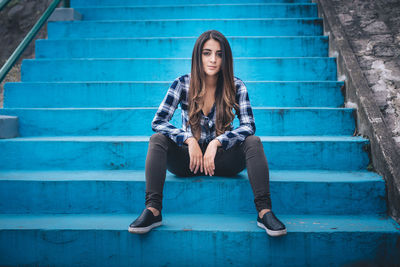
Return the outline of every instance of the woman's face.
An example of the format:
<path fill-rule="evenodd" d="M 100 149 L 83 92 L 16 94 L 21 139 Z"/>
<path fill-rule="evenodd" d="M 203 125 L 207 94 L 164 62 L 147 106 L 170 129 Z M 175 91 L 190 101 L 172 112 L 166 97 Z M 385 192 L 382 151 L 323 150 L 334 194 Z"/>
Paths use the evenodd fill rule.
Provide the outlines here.
<path fill-rule="evenodd" d="M 212 76 L 216 75 L 220 71 L 222 60 L 222 53 L 221 48 L 219 42 L 213 39 L 209 39 L 209 40 L 205 42 L 202 51 L 202 61 L 204 72 L 205 72 L 207 76 Z"/>

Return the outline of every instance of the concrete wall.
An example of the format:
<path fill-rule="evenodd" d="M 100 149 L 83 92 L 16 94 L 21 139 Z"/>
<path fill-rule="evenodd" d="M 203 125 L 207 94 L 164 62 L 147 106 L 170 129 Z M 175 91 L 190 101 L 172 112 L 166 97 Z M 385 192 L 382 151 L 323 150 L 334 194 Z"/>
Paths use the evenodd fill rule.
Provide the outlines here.
<path fill-rule="evenodd" d="M 315 0 L 318 4 L 318 15 L 324 18 L 324 33 L 329 36 L 329 44 L 330 56 L 334 56 L 337 58 L 339 78 L 345 80 L 345 86 L 344 91 L 347 106 L 357 107 L 357 127 L 358 135 L 366 136 L 370 139 L 371 143 L 369 151 L 373 164 L 374 169 L 383 176 L 386 182 L 388 206 L 388 214 L 400 222 L 400 155 L 391 131 L 385 120 L 369 82 L 365 77 L 366 70 L 362 70 L 359 58 L 363 56 L 357 56 L 350 44 L 353 37 L 346 34 L 345 27 L 339 20 L 339 16 L 335 11 L 336 6 L 333 0 Z M 376 25 L 382 25 L 380 22 Z"/>
<path fill-rule="evenodd" d="M 331 0 L 335 12 L 344 29 L 348 41 L 358 61 L 363 74 L 367 78 L 368 86 L 372 89 L 372 94 L 396 143 L 397 151 L 400 151 L 400 15 L 400 1 L 396 0 Z"/>

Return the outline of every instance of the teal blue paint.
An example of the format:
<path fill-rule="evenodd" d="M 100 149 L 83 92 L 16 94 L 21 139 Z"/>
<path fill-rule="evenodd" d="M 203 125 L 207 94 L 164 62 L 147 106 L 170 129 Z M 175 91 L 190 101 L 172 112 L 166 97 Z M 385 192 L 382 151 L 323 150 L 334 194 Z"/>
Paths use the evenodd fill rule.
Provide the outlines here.
<path fill-rule="evenodd" d="M 147 150 L 149 137 L 113 137 L 109 136 L 101 137 L 84 137 L 50 137 L 17 138 L 5 140 L 0 140 L 0 150 L 9 155 L 0 162 L 0 169 L 98 169 L 143 169 Z M 271 137 L 262 137 L 265 152 L 271 169 L 303 169 L 352 170 L 365 170 L 368 163 L 368 157 L 362 148 L 369 141 L 359 137 L 325 136 L 311 136 L 295 137 L 273 136 Z M 335 153 L 339 150 L 343 153 Z"/>
<path fill-rule="evenodd" d="M 170 38 L 133 38 L 125 39 L 121 38 L 111 39 L 84 39 L 38 40 L 36 43 L 36 58 L 155 58 L 190 58 L 196 38 L 192 37 L 186 37 Z M 320 36 L 260 37 L 228 37 L 234 58 L 235 57 L 328 57 L 328 38 L 325 36 Z"/>
<path fill-rule="evenodd" d="M 31 181 L 39 181 L 43 180 L 50 181 L 105 181 L 109 180 L 116 181 L 130 181 L 135 182 L 140 181 L 144 181 L 144 170 L 120 170 L 116 171 L 112 170 L 71 170 L 67 171 L 61 170 L 56 171 L 48 170 L 22 170 L 4 171 L 0 171 L 0 179 L 16 181 L 20 180 Z M 355 183 L 376 182 L 380 183 L 384 182 L 383 178 L 376 173 L 364 171 L 338 171 L 316 170 L 271 170 L 270 175 L 270 180 L 273 181 L 307 183 L 317 182 L 336 183 L 346 183 L 350 182 Z M 167 181 L 184 183 L 189 180 L 197 181 L 204 178 L 208 179 L 211 181 L 215 179 L 212 177 L 203 177 L 187 178 L 178 177 L 174 175 L 168 174 Z M 246 175 L 245 171 L 239 175 Z"/>
<path fill-rule="evenodd" d="M 305 0 L 254 0 L 244 5 L 242 0 L 201 0 L 72 0 L 71 5 L 83 13 L 83 21 L 48 23 L 48 40 L 36 41 L 36 59 L 23 61 L 21 83 L 6 83 L 4 106 L 0 114 L 19 115 L 21 137 L 0 141 L 0 266 L 38 265 L 43 266 L 280 266 L 327 266 L 400 265 L 399 250 L 400 226 L 385 215 L 387 210 L 385 182 L 379 174 L 365 171 L 370 160 L 364 148 L 370 144 L 367 139 L 352 135 L 355 127 L 354 109 L 344 108 L 343 82 L 337 81 L 336 59 L 328 57 L 328 37 L 323 35 L 323 20 L 317 17 L 317 5 Z M 287 226 L 288 236 L 273 239 L 257 226 L 252 190 L 245 171 L 235 177 L 205 177 L 183 178 L 167 173 L 164 194 L 163 226 L 144 236 L 132 235 L 127 232 L 128 226 L 144 208 L 145 182 L 144 166 L 151 129 L 150 122 L 167 89 L 175 78 L 190 71 L 190 60 L 194 42 L 199 34 L 208 29 L 218 29 L 228 37 L 233 51 L 235 65 L 234 74 L 246 83 L 253 108 L 257 127 L 256 135 L 261 137 L 270 170 L 270 186 L 273 210 Z M 179 124 L 179 109 L 172 123 Z"/>
<path fill-rule="evenodd" d="M 126 222 L 138 215 L 134 213 L 132 214 L 68 214 L 36 215 L 24 214 L 20 215 L 16 214 L 4 214 L 0 215 L 0 225 L 3 229 L 10 230 L 21 229 L 30 230 L 34 229 L 53 230 L 60 230 L 64 229 L 77 230 L 83 230 L 98 229 L 114 231 L 125 230 Z M 280 218 L 288 224 L 288 229 L 295 233 L 335 233 L 337 229 L 345 233 L 355 231 L 377 233 L 395 233 L 398 237 L 399 233 L 396 229 L 397 225 L 386 216 L 372 216 L 368 215 L 364 216 L 339 215 L 335 216 L 327 215 L 282 215 Z M 248 231 L 251 233 L 262 233 L 263 241 L 274 240 L 278 240 L 278 238 L 272 239 L 268 239 L 264 230 L 256 227 L 255 222 L 256 217 L 251 214 L 197 214 L 189 212 L 185 214 L 177 214 L 169 213 L 165 215 L 165 225 L 154 230 L 158 232 L 182 231 L 186 227 L 195 231 L 210 231 L 210 230 L 239 232 Z M 146 235 L 135 235 L 127 234 L 133 236 L 145 238 Z M 232 220 L 229 226 L 225 223 L 227 219 Z M 147 238 L 152 238 L 153 234 L 149 234 Z"/>
<path fill-rule="evenodd" d="M 76 8 L 77 11 L 82 14 L 85 20 L 112 20 L 117 18 L 120 20 L 159 19 L 178 19 L 229 18 L 280 18 L 317 17 L 317 4 L 269 4 L 244 4 L 222 5 L 208 5 L 186 6 L 169 6 L 155 8 L 155 6 L 141 7 L 129 7 L 122 9 L 117 7 L 91 8 Z"/>
<path fill-rule="evenodd" d="M 20 83 L 6 83 L 4 91 L 4 107 L 9 108 L 41 108 L 90 107 L 142 107 L 144 102 L 148 107 L 158 107 L 172 82 L 74 82 L 58 82 L 28 83 L 24 82 Z M 269 107 L 338 107 L 343 105 L 343 97 L 340 91 L 340 87 L 345 83 L 341 82 L 331 81 L 307 82 L 256 82 L 244 81 L 247 87 L 252 106 L 256 107 L 260 106 Z"/>
<path fill-rule="evenodd" d="M 151 123 L 157 111 L 157 108 L 81 108 L 38 109 L 36 108 L 31 109 L 0 109 L 0 115 L 11 115 L 20 117 L 19 124 L 20 136 L 30 136 L 53 135 L 57 136 L 64 135 L 151 135 L 153 132 L 151 128 Z M 269 108 L 259 107 L 253 109 L 254 116 L 256 124 L 256 134 L 263 136 L 277 136 L 281 135 L 285 136 L 296 135 L 351 135 L 354 131 L 354 126 L 353 109 L 337 108 Z M 171 123 L 181 128 L 181 110 L 177 109 Z M 236 128 L 239 124 L 238 118 L 233 122 Z M 307 127 L 311 124 L 315 125 L 315 127 Z"/>
<path fill-rule="evenodd" d="M 318 18 L 294 18 L 292 19 L 216 19 L 198 20 L 194 19 L 180 20 L 147 20 L 125 21 L 85 21 L 63 22 L 52 22 L 48 23 L 48 31 L 49 39 L 82 38 L 116 38 L 147 37 L 187 37 L 198 36 L 203 32 L 207 30 L 214 29 L 218 30 L 227 36 L 309 36 L 322 35 L 322 20 Z"/>
<path fill-rule="evenodd" d="M 161 5 L 181 5 L 216 4 L 228 4 L 237 3 L 242 4 L 244 0 L 206 0 L 208 1 L 200 0 L 189 0 L 191 1 L 183 0 L 154 0 L 150 1 L 142 0 L 99 0 L 101 1 L 95 0 L 71 0 L 71 7 L 90 6 L 90 7 L 107 6 L 138 6 Z M 251 3 L 308 3 L 310 0 L 252 0 Z"/>
<path fill-rule="evenodd" d="M 145 180 L 143 171 L 68 171 L 26 171 L 24 172 L 0 172 L 0 213 L 121 213 L 140 213 L 143 208 L 144 196 L 138 192 L 145 191 Z M 377 174 L 364 172 L 304 171 L 271 171 L 270 178 L 271 182 L 270 186 L 274 210 L 282 214 L 329 214 L 333 215 L 344 214 L 384 214 L 386 210 L 384 181 Z M 186 209 L 188 205 L 198 213 L 254 213 L 253 196 L 246 171 L 235 177 L 230 178 L 218 177 L 207 177 L 181 178 L 171 174 L 167 176 L 164 192 L 165 199 L 163 208 L 165 212 L 179 213 Z M 25 194 L 15 194 L 15 191 L 21 191 Z M 52 199 L 51 203 L 46 199 Z M 81 196 L 76 198 L 72 196 Z"/>
<path fill-rule="evenodd" d="M 190 72 L 191 58 L 177 59 L 153 58 L 151 59 L 82 59 L 60 60 L 56 59 L 24 60 L 22 66 L 21 73 L 23 82 L 56 81 L 95 81 L 99 80 L 114 81 L 170 81 L 182 75 Z M 336 74 L 335 58 L 313 57 L 315 58 L 237 58 L 234 63 L 235 75 L 243 80 L 256 81 L 309 81 L 336 80 Z M 55 69 L 59 70 L 57 72 L 53 71 Z"/>
<path fill-rule="evenodd" d="M 374 216 L 301 216 L 279 216 L 287 225 L 290 235 L 279 238 L 268 238 L 265 232 L 256 226 L 254 215 L 245 216 L 206 214 L 165 215 L 164 224 L 147 235 L 131 235 L 125 228 L 138 214 L 118 215 L 107 214 L 103 215 L 65 215 L 35 216 L 23 215 L 3 216 L 0 221 L 1 228 L 0 235 L 1 252 L 0 261 L 7 265 L 28 264 L 38 261 L 46 265 L 120 266 L 145 265 L 149 266 L 190 264 L 213 266 L 223 266 L 228 259 L 233 266 L 256 265 L 263 265 L 267 262 L 273 262 L 274 266 L 286 266 L 289 261 L 295 266 L 319 266 L 323 265 L 336 266 L 363 261 L 378 264 L 399 263 L 397 243 L 399 232 L 391 219 Z M 385 252 L 383 253 L 371 253 L 371 244 Z M 154 257 L 154 250 L 160 251 L 158 257 Z M 204 256 L 207 251 L 213 251 L 206 257 Z M 317 248 L 309 250 L 310 245 Z M 60 257 L 60 255 L 69 255 L 69 257 Z M 37 246 L 28 246 L 33 243 Z"/>

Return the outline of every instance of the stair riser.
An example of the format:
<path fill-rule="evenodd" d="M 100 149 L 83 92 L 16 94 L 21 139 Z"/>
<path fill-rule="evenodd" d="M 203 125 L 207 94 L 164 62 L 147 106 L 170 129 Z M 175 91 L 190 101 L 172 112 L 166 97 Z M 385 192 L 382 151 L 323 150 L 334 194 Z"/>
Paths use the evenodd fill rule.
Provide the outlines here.
<path fill-rule="evenodd" d="M 265 231 L 251 232 L 192 231 L 190 228 L 177 231 L 162 231 L 157 229 L 146 235 L 132 235 L 126 230 L 52 230 L 0 230 L 0 246 L 2 250 L 0 261 L 4 266 L 33 265 L 38 263 L 47 266 L 186 266 L 195 264 L 197 266 L 224 266 L 228 263 L 232 266 L 262 266 L 266 265 L 277 266 L 342 266 L 348 264 L 353 264 L 357 266 L 374 266 L 380 264 L 384 266 L 393 266 L 399 263 L 397 245 L 398 235 L 375 232 L 365 232 L 289 233 L 286 237 L 276 238 L 267 237 Z M 127 229 L 130 221 L 126 221 Z M 253 220 L 250 224 L 256 224 Z"/>
<path fill-rule="evenodd" d="M 6 156 L 0 163 L 0 169 L 50 169 L 98 169 L 102 170 L 117 169 L 143 170 L 149 142 L 141 141 L 74 141 L 22 141 L 11 139 L 9 140 L 0 140 L 0 150 Z M 366 141 L 323 142 L 317 141 L 310 142 L 296 141 L 287 142 L 277 141 L 263 142 L 270 169 L 300 169 L 304 170 L 311 169 L 344 170 L 364 170 L 369 162 L 364 146 L 368 145 Z"/>
<path fill-rule="evenodd" d="M 22 181 L 2 180 L 0 184 L 0 213 L 16 214 L 23 213 L 41 214 L 50 213 L 141 213 L 144 207 L 145 177 L 140 181 L 48 181 L 44 180 L 34 181 Z M 289 182 L 275 181 L 271 179 L 270 186 L 271 197 L 274 211 L 280 214 L 330 214 L 334 215 L 353 214 L 384 214 L 386 210 L 384 181 L 360 182 Z M 163 211 L 177 213 L 189 209 L 198 213 L 252 213 L 256 212 L 253 201 L 254 197 L 248 179 L 242 179 L 248 176 L 244 173 L 241 178 L 232 178 L 232 180 L 222 180 L 218 178 L 179 178 L 183 181 L 166 181 L 164 189 Z M 25 192 L 18 195 L 14 192 Z"/>
<path fill-rule="evenodd" d="M 111 59 L 85 60 L 24 60 L 22 65 L 21 76 L 22 81 L 27 82 L 33 81 L 37 82 L 42 81 L 170 81 L 174 79 L 178 76 L 190 72 L 191 68 L 191 59 Z M 235 75 L 243 80 L 252 81 L 315 81 L 336 80 L 337 78 L 335 58 L 269 58 L 265 59 L 235 59 L 234 63 Z"/>
<path fill-rule="evenodd" d="M 84 20 L 130 20 L 153 19 L 196 19 L 235 18 L 293 18 L 318 17 L 317 4 L 296 4 L 280 5 L 269 4 L 267 5 L 261 4 L 259 5 L 212 5 L 190 6 L 159 7 L 155 6 L 147 7 L 125 8 L 76 8 L 76 11 L 82 14 Z"/>
<path fill-rule="evenodd" d="M 196 38 L 170 38 L 166 39 L 105 39 L 99 40 L 91 39 L 63 40 L 37 40 L 35 58 L 175 58 L 187 58 L 191 57 Z M 282 37 L 276 38 L 272 37 L 268 38 L 228 38 L 234 57 L 328 57 L 328 37 Z"/>
<path fill-rule="evenodd" d="M 78 108 L 83 107 L 143 107 L 143 103 L 150 107 L 158 107 L 172 82 L 161 83 L 51 83 L 6 83 L 4 91 L 4 108 L 55 108 L 74 107 Z M 344 100 L 340 88 L 344 82 L 314 82 L 310 83 L 300 82 L 245 82 L 248 90 L 252 107 L 262 106 L 267 107 L 338 107 L 342 105 Z"/>
<path fill-rule="evenodd" d="M 71 0 L 71 7 L 90 7 L 107 6 L 105 7 L 112 6 L 137 6 L 170 5 L 178 5 L 213 4 L 222 4 L 243 3 L 243 0 L 206 0 L 208 1 L 200 0 L 171 0 L 165 1 L 167 0 L 154 0 L 150 1 L 142 0 L 99 0 L 101 1 L 95 0 Z M 308 0 L 252 0 L 251 3 L 306 3 L 311 2 Z"/>
<path fill-rule="evenodd" d="M 38 136 L 83 135 L 87 136 L 100 135 L 118 135 L 122 136 L 133 135 L 151 135 L 153 132 L 151 128 L 151 123 L 157 111 L 157 108 L 137 109 L 61 109 L 57 110 L 41 109 L 0 109 L 0 115 L 19 116 L 19 131 L 21 136 Z M 313 109 L 309 110 L 299 109 L 253 109 L 257 134 L 262 136 L 311 135 L 351 135 L 354 131 L 354 124 L 353 109 Z M 171 122 L 176 127 L 181 128 L 181 110 L 177 109 Z M 239 126 L 239 122 L 237 118 L 234 121 L 234 127 Z M 311 125 L 316 125 L 313 127 L 308 127 Z"/>
<path fill-rule="evenodd" d="M 309 36 L 322 35 L 322 19 L 273 19 L 259 20 L 255 19 L 247 20 L 179 20 L 175 21 L 171 20 L 161 21 L 85 21 L 63 22 L 48 22 L 48 33 L 49 39 L 66 38 L 102 38 L 106 37 L 113 38 L 150 37 L 196 37 L 208 30 L 212 29 L 216 29 L 227 36 L 257 36 Z"/>

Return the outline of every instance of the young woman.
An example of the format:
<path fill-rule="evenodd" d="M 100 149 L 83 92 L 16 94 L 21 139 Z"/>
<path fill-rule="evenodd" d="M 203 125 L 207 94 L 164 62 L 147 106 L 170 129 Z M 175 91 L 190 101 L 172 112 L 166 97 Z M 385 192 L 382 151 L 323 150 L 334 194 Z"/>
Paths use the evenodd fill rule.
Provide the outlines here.
<path fill-rule="evenodd" d="M 252 111 L 246 87 L 242 81 L 233 75 L 233 62 L 231 48 L 226 38 L 218 31 L 212 30 L 203 33 L 197 40 L 193 48 L 191 74 L 179 77 L 172 83 L 153 120 L 152 127 L 157 133 L 151 136 L 145 165 L 146 181 L 146 208 L 142 213 L 129 227 L 130 233 L 146 233 L 153 228 L 161 225 L 162 195 L 167 169 L 174 174 L 181 176 L 207 175 L 230 176 L 235 175 L 247 167 L 248 175 L 255 198 L 254 202 L 258 212 L 257 225 L 265 229 L 270 236 L 277 236 L 286 234 L 285 225 L 277 219 L 271 210 L 271 204 L 269 188 L 269 169 L 260 138 L 255 136 L 255 125 Z M 178 128 L 169 123 L 179 103 L 181 105 L 182 113 L 182 128 Z M 240 124 L 239 128 L 233 129 L 232 124 L 235 116 L 233 110 L 239 118 Z"/>

